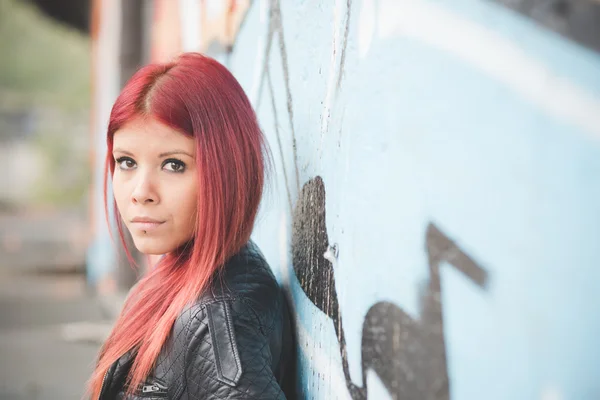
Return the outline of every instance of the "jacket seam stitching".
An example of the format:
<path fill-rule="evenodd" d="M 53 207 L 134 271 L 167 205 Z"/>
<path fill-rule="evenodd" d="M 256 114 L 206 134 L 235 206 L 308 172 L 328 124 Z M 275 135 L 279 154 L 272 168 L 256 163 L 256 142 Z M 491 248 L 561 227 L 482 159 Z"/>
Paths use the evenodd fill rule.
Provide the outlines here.
<path fill-rule="evenodd" d="M 206 309 L 207 312 L 208 328 L 212 344 L 212 349 L 214 353 L 215 357 L 215 362 L 217 370 L 217 377 L 220 381 L 223 378 L 222 373 L 222 368 L 219 351 L 215 338 L 214 325 L 212 317 L 212 311 L 208 306 Z"/>
<path fill-rule="evenodd" d="M 266 330 L 260 318 L 258 313 L 251 302 L 251 301 L 245 298 L 240 298 L 239 301 L 248 307 L 256 320 L 260 332 L 263 336 L 267 337 L 269 336 L 273 329 L 273 328 Z"/>
<path fill-rule="evenodd" d="M 233 350 L 233 354 L 236 364 L 238 370 L 233 380 L 226 378 L 229 380 L 236 386 L 242 373 L 242 368 L 237 347 L 237 345 L 234 334 L 232 336 L 232 327 L 233 323 L 231 313 L 228 306 L 226 302 L 223 303 L 225 307 L 226 323 L 227 331 L 229 336 L 230 342 L 232 345 Z"/>

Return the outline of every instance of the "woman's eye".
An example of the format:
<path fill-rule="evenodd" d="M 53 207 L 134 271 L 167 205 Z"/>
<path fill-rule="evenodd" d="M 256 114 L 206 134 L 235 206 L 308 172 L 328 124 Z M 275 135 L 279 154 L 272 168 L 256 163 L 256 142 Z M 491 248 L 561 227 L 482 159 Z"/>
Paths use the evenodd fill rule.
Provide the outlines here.
<path fill-rule="evenodd" d="M 164 162 L 163 167 L 165 169 L 171 172 L 177 172 L 179 173 L 184 172 L 185 168 L 185 163 L 179 160 L 175 159 L 169 159 Z"/>
<path fill-rule="evenodd" d="M 121 157 L 116 160 L 118 165 L 121 170 L 129 170 L 135 168 L 136 165 L 134 160 L 128 157 Z"/>

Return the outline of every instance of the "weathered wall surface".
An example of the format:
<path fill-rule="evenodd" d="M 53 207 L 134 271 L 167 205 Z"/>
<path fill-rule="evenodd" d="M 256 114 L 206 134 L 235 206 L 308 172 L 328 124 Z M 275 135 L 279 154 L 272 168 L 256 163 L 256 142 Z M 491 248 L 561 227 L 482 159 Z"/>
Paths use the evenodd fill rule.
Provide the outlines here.
<path fill-rule="evenodd" d="M 314 399 L 592 400 L 600 398 L 600 314 L 597 310 L 600 288 L 600 102 L 600 2 L 589 0 L 459 0 L 454 1 L 420 0 L 261 0 L 247 1 L 159 0 L 147 3 L 153 30 L 144 36 L 150 60 L 160 60 L 180 50 L 201 50 L 220 59 L 235 73 L 252 100 L 272 149 L 275 171 L 253 235 L 289 293 L 298 336 L 299 386 L 303 398 Z M 119 80 L 117 56 L 119 0 L 102 1 L 104 17 L 97 32 L 97 138 L 102 145 L 106 120 Z M 89 253 L 90 276 L 102 276 L 116 263 L 105 229 L 98 187 L 95 193 L 96 239 Z"/>
<path fill-rule="evenodd" d="M 581 2 L 514 2 L 406 0 L 256 1 L 249 6 L 227 63 L 250 95 L 272 148 L 276 171 L 254 235 L 291 295 L 298 333 L 301 389 L 306 399 L 600 399 L 600 362 L 598 296 L 600 292 L 600 106 L 599 3 Z"/>

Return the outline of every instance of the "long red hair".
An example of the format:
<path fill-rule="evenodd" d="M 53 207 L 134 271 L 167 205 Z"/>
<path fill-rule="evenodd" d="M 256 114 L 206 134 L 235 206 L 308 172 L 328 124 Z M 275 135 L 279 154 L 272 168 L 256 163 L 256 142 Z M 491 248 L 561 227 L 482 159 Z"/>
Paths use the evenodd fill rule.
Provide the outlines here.
<path fill-rule="evenodd" d="M 197 53 L 184 53 L 172 62 L 161 64 L 150 64 L 140 69 L 126 84 L 112 108 L 108 129 L 105 180 L 114 173 L 115 162 L 112 156 L 113 136 L 124 124 L 139 116 L 152 117 L 184 134 L 195 138 L 198 176 L 198 191 L 196 228 L 193 238 L 182 247 L 164 256 L 157 265 L 144 276 L 132 290 L 108 338 L 102 348 L 96 368 L 89 382 L 89 392 L 94 400 L 99 397 L 104 376 L 113 362 L 130 350 L 135 349 L 136 357 L 129 375 L 131 392 L 146 379 L 179 314 L 206 289 L 221 266 L 249 240 L 262 195 L 265 175 L 268 171 L 270 154 L 253 109 L 241 86 L 230 72 L 215 60 Z M 120 217 L 117 211 L 116 216 L 121 242 L 125 245 Z M 105 184 L 104 194 L 107 205 L 110 197 Z"/>

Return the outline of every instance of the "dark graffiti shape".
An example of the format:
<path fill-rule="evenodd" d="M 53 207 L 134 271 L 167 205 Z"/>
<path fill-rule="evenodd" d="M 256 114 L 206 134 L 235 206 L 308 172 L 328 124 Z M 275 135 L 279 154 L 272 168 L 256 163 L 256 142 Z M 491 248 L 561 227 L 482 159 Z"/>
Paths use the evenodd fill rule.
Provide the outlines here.
<path fill-rule="evenodd" d="M 597 52 L 600 52 L 600 3 L 596 0 L 494 0 L 495 2 L 513 10 L 534 21 L 540 25 Z"/>
<path fill-rule="evenodd" d="M 294 271 L 303 290 L 312 303 L 332 319 L 339 342 L 343 371 L 347 387 L 353 399 L 367 399 L 366 373 L 370 369 L 376 373 L 393 399 L 449 400 L 449 387 L 444 338 L 442 306 L 441 302 L 440 263 L 446 262 L 456 268 L 480 287 L 485 289 L 488 274 L 432 223 L 428 225 L 425 241 L 430 275 L 421 297 L 420 319 L 414 319 L 394 303 L 382 302 L 374 304 L 369 310 L 363 323 L 362 338 L 362 387 L 353 383 L 350 376 L 344 331 L 336 292 L 333 265 L 324 256 L 329 244 L 325 221 L 325 187 L 322 179 L 317 176 L 306 183 L 303 187 L 294 212 L 292 246 Z"/>
<path fill-rule="evenodd" d="M 444 400 L 449 399 L 449 392 L 441 299 L 440 264 L 446 262 L 458 269 L 481 288 L 486 288 L 487 273 L 434 225 L 429 223 L 426 234 L 426 246 L 430 274 L 426 289 L 422 292 L 421 301 L 420 320 L 415 320 L 396 305 L 386 302 L 377 303 L 370 308 L 363 324 L 362 341 L 362 360 L 363 382 L 366 382 L 366 371 L 371 368 L 380 378 L 394 399 L 429 399 Z"/>
<path fill-rule="evenodd" d="M 325 190 L 322 178 L 318 176 L 306 182 L 302 189 L 294 211 L 292 241 L 292 256 L 294 272 L 303 290 L 312 303 L 333 320 L 334 327 L 340 346 L 344 375 L 347 386 L 353 399 L 366 399 L 366 388 L 358 387 L 352 383 L 347 359 L 346 346 L 335 285 L 334 272 L 331 262 L 323 256 L 327 250 L 329 242 L 325 222 Z"/>

